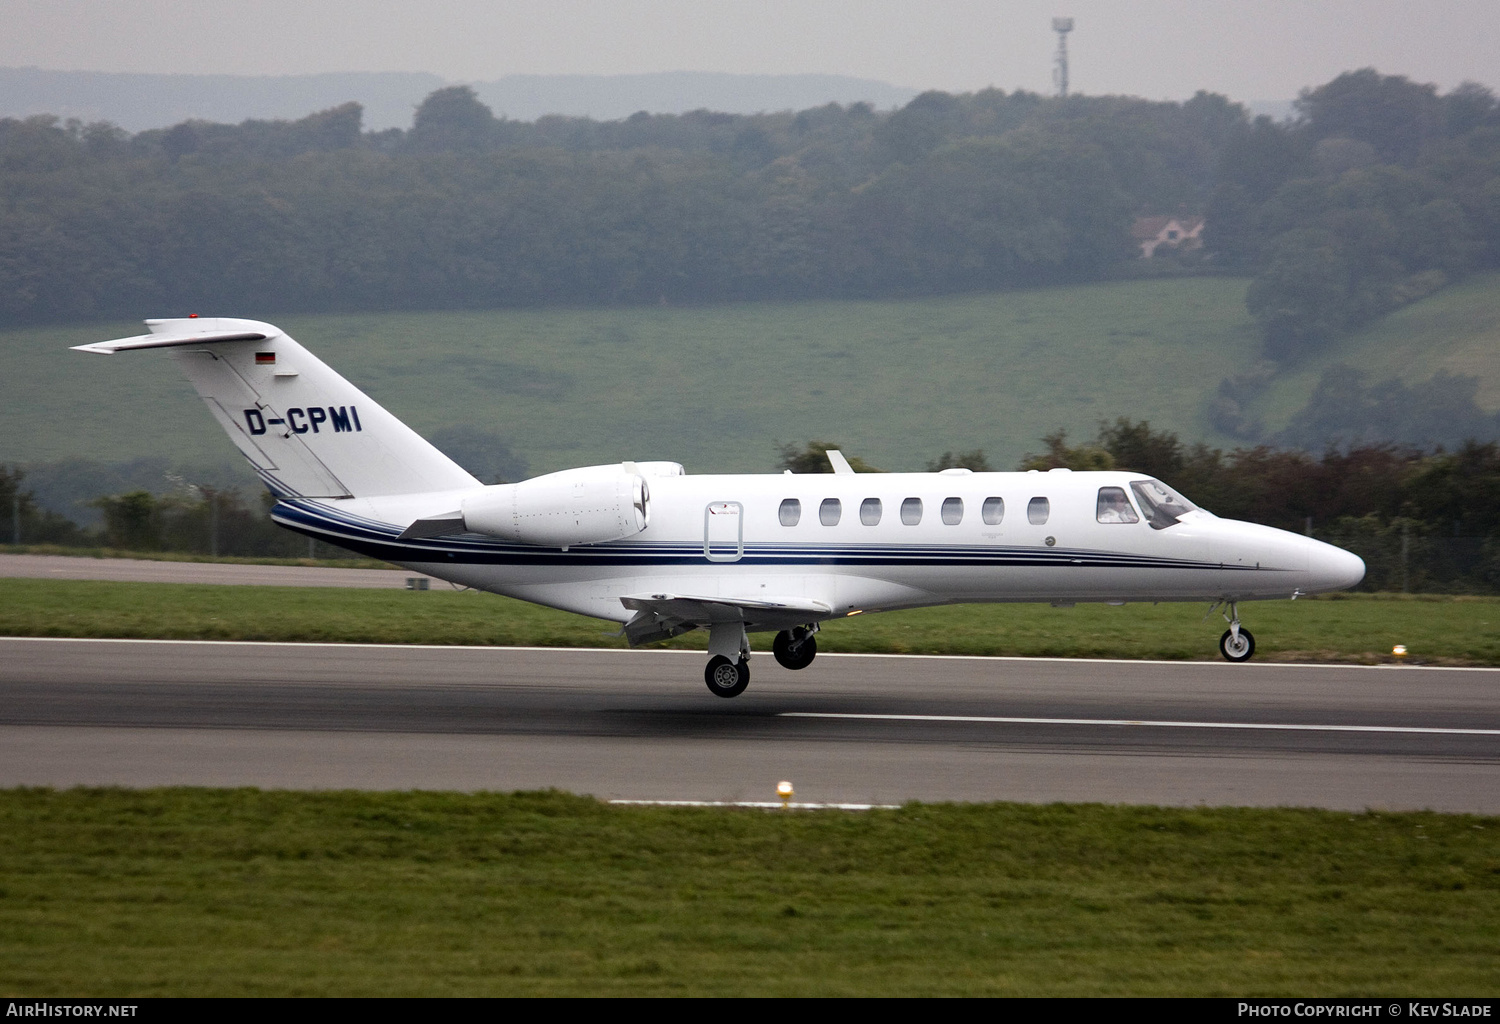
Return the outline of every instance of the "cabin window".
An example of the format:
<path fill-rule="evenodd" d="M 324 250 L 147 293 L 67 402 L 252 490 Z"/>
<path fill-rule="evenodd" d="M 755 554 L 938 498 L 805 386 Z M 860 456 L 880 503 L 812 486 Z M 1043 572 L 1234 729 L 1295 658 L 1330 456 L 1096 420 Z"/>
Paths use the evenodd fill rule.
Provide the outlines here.
<path fill-rule="evenodd" d="M 1138 523 L 1139 518 L 1129 501 L 1122 487 L 1104 487 L 1099 489 L 1097 501 L 1096 514 L 1097 521 L 1101 523 Z"/>
<path fill-rule="evenodd" d="M 862 524 L 868 526 L 878 525 L 882 516 L 882 503 L 879 498 L 865 498 L 860 507 L 860 519 Z"/>
<path fill-rule="evenodd" d="M 941 507 L 941 517 L 944 524 L 949 525 L 957 525 L 961 523 L 964 511 L 964 503 L 960 497 L 950 497 L 943 500 Z"/>
<path fill-rule="evenodd" d="M 781 502 L 779 509 L 779 522 L 786 527 L 792 527 L 797 525 L 800 520 L 800 501 L 796 499 L 786 499 Z"/>
<path fill-rule="evenodd" d="M 1050 514 L 1050 503 L 1048 497 L 1038 496 L 1030 499 L 1027 510 L 1028 522 L 1032 525 L 1046 525 Z"/>
<path fill-rule="evenodd" d="M 822 500 L 819 510 L 819 519 L 823 526 L 836 526 L 841 520 L 841 503 L 838 499 L 830 498 Z"/>
<path fill-rule="evenodd" d="M 1148 479 L 1131 482 L 1130 487 L 1135 494 L 1148 524 L 1154 529 L 1164 529 L 1176 524 L 1181 516 L 1197 508 L 1192 503 L 1158 480 Z"/>
<path fill-rule="evenodd" d="M 993 526 L 1001 523 L 1004 516 L 1004 501 L 1002 497 L 993 496 L 985 499 L 982 505 L 981 513 L 984 524 Z"/>
<path fill-rule="evenodd" d="M 923 506 L 920 498 L 910 497 L 903 500 L 900 511 L 901 521 L 904 525 L 918 525 L 922 518 Z"/>

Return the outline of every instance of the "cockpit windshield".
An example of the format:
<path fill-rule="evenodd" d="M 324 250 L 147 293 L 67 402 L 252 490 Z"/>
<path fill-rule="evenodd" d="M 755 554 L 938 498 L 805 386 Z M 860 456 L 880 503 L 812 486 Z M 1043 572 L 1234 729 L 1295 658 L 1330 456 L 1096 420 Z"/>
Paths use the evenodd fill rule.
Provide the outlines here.
<path fill-rule="evenodd" d="M 1148 479 L 1131 482 L 1130 486 L 1135 495 L 1149 525 L 1154 529 L 1164 529 L 1176 524 L 1181 516 L 1196 509 L 1192 503 L 1158 480 Z"/>

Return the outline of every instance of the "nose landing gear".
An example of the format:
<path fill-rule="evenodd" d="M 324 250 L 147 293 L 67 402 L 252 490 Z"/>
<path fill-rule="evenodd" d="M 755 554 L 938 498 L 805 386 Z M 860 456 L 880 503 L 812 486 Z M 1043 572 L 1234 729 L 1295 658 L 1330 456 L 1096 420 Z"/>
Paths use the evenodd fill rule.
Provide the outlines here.
<path fill-rule="evenodd" d="M 1255 643 L 1253 635 L 1247 629 L 1239 629 L 1237 635 L 1233 628 L 1224 632 L 1220 639 L 1220 649 L 1224 658 L 1232 662 L 1241 662 L 1249 660 L 1254 653 Z"/>
<path fill-rule="evenodd" d="M 1255 648 L 1254 636 L 1250 631 L 1241 627 L 1236 602 L 1216 602 L 1209 610 L 1209 615 L 1222 604 L 1227 604 L 1228 611 L 1222 614 L 1230 627 L 1220 638 L 1219 645 L 1222 656 L 1228 661 L 1237 663 L 1248 661 L 1253 655 Z"/>

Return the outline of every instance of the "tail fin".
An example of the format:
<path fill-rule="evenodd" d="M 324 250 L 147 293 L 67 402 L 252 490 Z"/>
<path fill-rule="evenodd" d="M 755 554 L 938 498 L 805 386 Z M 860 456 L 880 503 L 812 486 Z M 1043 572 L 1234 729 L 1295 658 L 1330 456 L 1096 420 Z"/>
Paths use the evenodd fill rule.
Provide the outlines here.
<path fill-rule="evenodd" d="M 147 320 L 149 335 L 75 347 L 81 351 L 103 354 L 149 348 L 168 348 L 226 433 L 278 496 L 347 497 L 462 489 L 481 486 L 475 478 L 275 326 L 255 321 L 220 318 Z"/>

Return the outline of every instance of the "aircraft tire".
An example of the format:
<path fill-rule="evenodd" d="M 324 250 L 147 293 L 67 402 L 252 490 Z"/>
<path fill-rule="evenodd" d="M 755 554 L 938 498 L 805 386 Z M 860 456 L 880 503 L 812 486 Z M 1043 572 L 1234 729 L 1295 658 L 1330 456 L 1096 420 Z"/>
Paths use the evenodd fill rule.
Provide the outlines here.
<path fill-rule="evenodd" d="M 1231 630 L 1226 630 L 1222 636 L 1219 644 L 1222 656 L 1230 662 L 1245 662 L 1251 658 L 1255 649 L 1254 635 L 1242 627 L 1239 631 L 1240 642 L 1238 646 L 1234 645 L 1234 638 Z"/>
<path fill-rule="evenodd" d="M 783 630 L 777 633 L 773 641 L 773 654 L 779 665 L 790 670 L 800 670 L 811 664 L 817 653 L 816 639 L 808 633 L 800 642 L 795 640 L 792 631 Z"/>
<path fill-rule="evenodd" d="M 709 690 L 717 696 L 725 698 L 736 697 L 747 688 L 750 676 L 748 661 L 743 659 L 736 663 L 723 656 L 715 656 L 709 660 L 705 672 L 705 680 Z"/>

